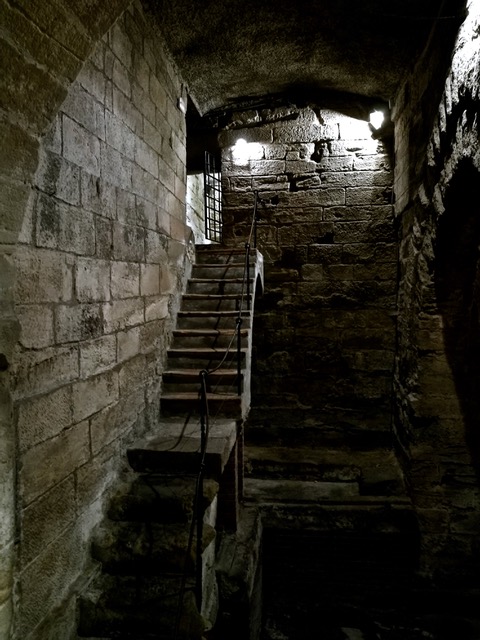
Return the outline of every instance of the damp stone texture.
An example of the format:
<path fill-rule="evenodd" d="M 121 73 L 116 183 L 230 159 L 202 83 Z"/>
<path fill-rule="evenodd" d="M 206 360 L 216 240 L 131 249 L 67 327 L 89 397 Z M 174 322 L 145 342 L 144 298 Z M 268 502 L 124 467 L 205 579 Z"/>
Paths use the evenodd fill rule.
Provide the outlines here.
<path fill-rule="evenodd" d="M 16 270 L 14 301 L 19 333 L 9 369 L 16 431 L 16 476 L 17 547 L 12 639 L 70 638 L 75 625 L 75 594 L 89 576 L 89 538 L 101 515 L 106 493 L 125 461 L 125 448 L 135 437 L 158 427 L 160 376 L 179 297 L 188 269 L 187 252 L 191 234 L 185 223 L 185 120 L 177 105 L 183 94 L 182 82 L 138 2 L 132 4 L 98 42 L 79 73 L 45 135 L 41 139 L 30 207 L 12 260 Z"/>
<path fill-rule="evenodd" d="M 257 191 L 257 245 L 265 260 L 265 294 L 255 302 L 254 349 L 250 435 L 257 429 L 264 435 L 292 437 L 298 442 L 318 441 L 349 445 L 355 440 L 369 446 L 381 446 L 390 440 L 391 390 L 395 335 L 397 244 L 393 220 L 391 164 L 386 146 L 373 138 L 368 123 L 325 109 L 282 108 L 234 114 L 230 126 L 221 133 L 225 242 L 242 246 L 249 234 L 254 206 Z"/>
<path fill-rule="evenodd" d="M 480 23 L 480 11 L 476 2 L 468 2 L 468 14 L 459 31 L 451 62 L 445 76 L 438 72 L 441 64 L 431 65 L 432 58 L 441 63 L 447 37 L 451 38 L 447 25 L 439 25 L 427 51 L 398 95 L 393 113 L 396 133 L 396 166 L 395 173 L 396 213 L 401 231 L 399 297 L 399 329 L 394 381 L 395 396 L 394 423 L 398 449 L 402 454 L 420 527 L 422 547 L 421 574 L 433 584 L 466 587 L 477 577 L 480 567 L 479 534 L 480 528 L 480 482 L 479 341 L 480 326 L 479 305 L 480 278 L 478 251 L 480 240 L 479 202 L 480 194 L 480 152 L 478 122 L 479 96 L 478 31 Z"/>

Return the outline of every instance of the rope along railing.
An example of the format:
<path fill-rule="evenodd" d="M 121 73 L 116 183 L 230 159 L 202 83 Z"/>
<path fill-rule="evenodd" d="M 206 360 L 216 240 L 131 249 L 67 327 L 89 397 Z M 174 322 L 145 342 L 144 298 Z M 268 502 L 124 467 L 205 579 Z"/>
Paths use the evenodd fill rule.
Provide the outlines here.
<path fill-rule="evenodd" d="M 235 331 L 220 362 L 213 368 L 205 368 L 200 371 L 199 403 L 200 407 L 200 462 L 196 482 L 193 512 L 186 554 L 186 558 L 190 557 L 196 531 L 195 592 L 197 607 L 201 612 L 203 575 L 201 558 L 202 554 L 203 520 L 202 504 L 203 500 L 203 484 L 205 473 L 205 465 L 210 427 L 210 415 L 208 401 L 209 377 L 221 369 L 229 357 L 233 353 L 230 363 L 236 358 L 237 370 L 236 383 L 237 393 L 240 397 L 242 390 L 241 366 L 242 362 L 241 336 L 242 318 L 246 301 L 247 312 L 251 310 L 251 284 L 250 271 L 251 263 L 250 258 L 251 248 L 256 249 L 257 241 L 257 219 L 258 191 L 255 190 L 253 214 L 248 236 L 245 245 L 245 257 L 241 289 L 237 307 L 237 314 L 235 322 Z M 178 639 L 183 603 L 183 598 L 186 586 L 186 568 L 182 577 L 174 634 L 174 640 Z M 218 407 L 217 414 L 221 412 L 222 406 Z M 236 351 L 232 350 L 236 339 Z M 221 377 L 217 383 L 217 388 L 221 383 Z"/>

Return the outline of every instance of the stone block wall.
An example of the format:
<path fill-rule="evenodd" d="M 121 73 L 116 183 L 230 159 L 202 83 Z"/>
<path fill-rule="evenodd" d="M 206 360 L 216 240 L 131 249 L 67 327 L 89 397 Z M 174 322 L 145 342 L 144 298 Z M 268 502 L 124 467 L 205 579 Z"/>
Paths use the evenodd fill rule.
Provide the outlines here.
<path fill-rule="evenodd" d="M 47 0 L 38 4 L 23 0 L 18 3 L 3 3 L 0 18 L 1 29 L 0 42 L 2 64 L 0 110 L 0 135 L 3 143 L 0 164 L 0 450 L 0 636 L 10 638 L 13 614 L 13 569 L 17 535 L 15 528 L 15 438 L 10 368 L 19 333 L 19 327 L 14 308 L 15 263 L 12 257 L 28 210 L 31 206 L 34 194 L 33 176 L 37 167 L 40 138 L 56 113 L 68 90 L 94 45 L 129 4 L 131 0 L 112 0 L 106 3 L 101 0 L 73 3 L 68 0 Z"/>
<path fill-rule="evenodd" d="M 249 232 L 254 204 L 254 191 L 258 191 L 258 247 L 265 258 L 265 294 L 256 304 L 250 433 L 274 431 L 277 442 L 282 432 L 293 434 L 298 444 L 307 444 L 310 437 L 320 441 L 387 443 L 391 426 L 391 390 L 395 332 L 397 244 L 393 221 L 391 164 L 384 146 L 373 139 L 367 123 L 324 109 L 285 108 L 236 114 L 230 127 L 221 133 L 225 235 L 227 243 L 242 244 Z M 237 138 L 246 140 L 242 148 L 236 144 Z"/>
<path fill-rule="evenodd" d="M 164 355 L 189 264 L 187 257 L 190 234 L 185 223 L 185 119 L 177 104 L 184 91 L 181 80 L 138 1 L 128 8 L 93 49 L 39 146 L 39 160 L 30 196 L 30 204 L 12 261 L 17 274 L 13 294 L 19 335 L 9 369 L 16 432 L 17 482 L 17 551 L 15 581 L 14 639 L 73 638 L 75 619 L 75 592 L 88 577 L 89 540 L 92 529 L 101 516 L 106 493 L 125 460 L 125 447 L 135 437 L 158 426 L 160 383 Z"/>
<path fill-rule="evenodd" d="M 478 254 L 480 238 L 479 215 L 480 177 L 478 115 L 479 58 L 477 37 L 480 21 L 480 11 L 474 2 L 468 2 L 468 12 L 455 44 L 455 35 L 463 16 L 460 11 L 458 21 L 438 25 L 430 46 L 399 93 L 393 113 L 396 133 L 396 165 L 395 174 L 396 212 L 401 226 L 398 350 L 395 369 L 395 431 L 403 457 L 422 534 L 422 574 L 434 584 L 472 586 L 477 583 L 480 566 L 480 447 L 478 343 L 480 339 L 478 292 L 480 284 Z"/>

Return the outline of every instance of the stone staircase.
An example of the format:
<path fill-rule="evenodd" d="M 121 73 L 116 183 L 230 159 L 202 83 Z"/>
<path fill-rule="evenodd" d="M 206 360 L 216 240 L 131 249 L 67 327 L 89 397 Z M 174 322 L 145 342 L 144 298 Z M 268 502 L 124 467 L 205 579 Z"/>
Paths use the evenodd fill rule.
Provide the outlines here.
<path fill-rule="evenodd" d="M 79 602 L 79 637 L 94 640 L 202 640 L 251 640 L 302 637 L 343 638 L 339 630 L 349 628 L 354 638 L 375 637 L 375 628 L 392 629 L 391 639 L 417 638 L 410 629 L 400 627 L 395 617 L 402 608 L 407 611 L 418 550 L 417 524 L 396 458 L 390 449 L 362 450 L 299 442 L 299 435 L 275 440 L 248 428 L 244 440 L 244 426 L 250 403 L 250 372 L 252 311 L 241 310 L 240 379 L 237 368 L 236 325 L 239 313 L 243 267 L 243 251 L 199 246 L 163 373 L 159 431 L 127 450 L 129 467 L 109 504 L 106 520 L 96 529 L 91 551 L 101 570 Z M 196 542 L 196 530 L 191 527 L 200 462 L 199 372 L 209 369 L 207 392 L 210 417 L 201 506 L 203 529 L 201 545 Z M 252 298 L 262 273 L 261 256 L 256 255 L 251 268 Z M 201 597 L 195 587 L 200 562 L 202 569 Z M 233 355 L 223 359 L 233 337 Z"/>
<path fill-rule="evenodd" d="M 247 308 L 246 292 L 242 292 L 245 251 L 206 246 L 197 248 L 197 259 L 182 304 L 163 376 L 159 430 L 127 451 L 129 466 L 109 503 L 106 520 L 97 527 L 92 544 L 92 556 L 102 569 L 79 601 L 79 637 L 95 639 L 150 640 L 201 640 L 215 619 L 219 605 L 215 567 L 217 530 L 236 528 L 241 466 L 240 460 L 242 423 L 249 406 L 250 333 L 252 310 Z M 210 419 L 207 450 L 205 454 L 201 493 L 202 543 L 197 545 L 197 527 L 192 525 L 201 461 L 201 432 L 199 414 L 200 374 L 201 370 L 215 370 L 207 378 L 207 396 Z M 257 277 L 261 277 L 261 257 L 252 252 L 250 294 L 253 301 Z M 236 327 L 241 317 L 240 374 L 238 378 Z M 201 595 L 196 588 L 199 562 L 202 566 Z"/>

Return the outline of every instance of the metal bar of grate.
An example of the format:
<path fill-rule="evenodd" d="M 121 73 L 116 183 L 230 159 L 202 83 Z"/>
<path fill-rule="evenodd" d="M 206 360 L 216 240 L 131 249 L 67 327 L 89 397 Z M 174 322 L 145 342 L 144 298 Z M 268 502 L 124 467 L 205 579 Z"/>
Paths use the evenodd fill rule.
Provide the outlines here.
<path fill-rule="evenodd" d="M 205 233 L 206 239 L 216 242 L 221 242 L 222 238 L 222 214 L 221 207 L 222 201 L 221 178 L 220 170 L 217 166 L 215 156 L 206 150 L 205 155 L 204 188 L 205 212 Z"/>

